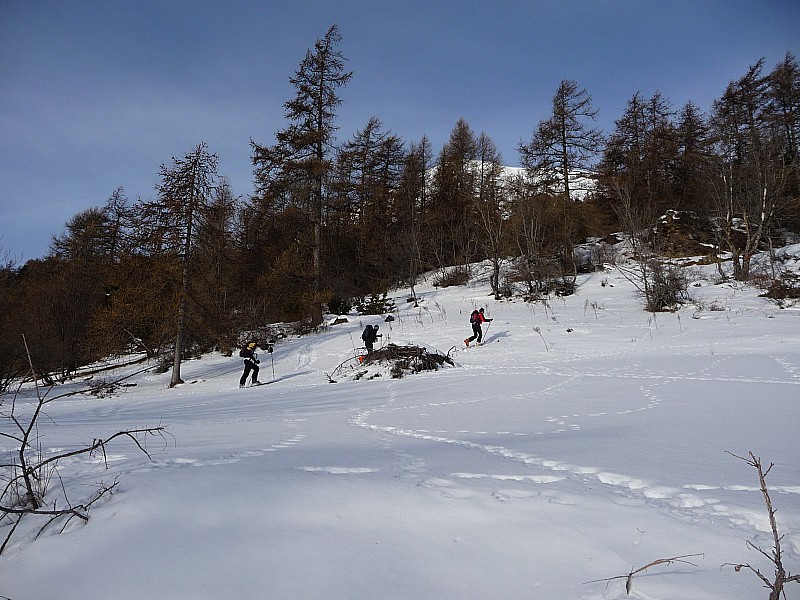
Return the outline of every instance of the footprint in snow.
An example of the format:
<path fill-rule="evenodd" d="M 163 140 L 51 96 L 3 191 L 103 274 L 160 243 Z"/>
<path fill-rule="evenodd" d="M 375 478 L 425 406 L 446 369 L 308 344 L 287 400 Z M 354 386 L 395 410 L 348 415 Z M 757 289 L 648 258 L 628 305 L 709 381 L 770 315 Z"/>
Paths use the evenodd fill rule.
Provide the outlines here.
<path fill-rule="evenodd" d="M 299 470 L 309 472 L 320 472 L 335 475 L 341 475 L 364 474 L 376 472 L 379 470 L 366 467 L 314 467 L 308 466 L 306 467 L 299 467 Z"/>

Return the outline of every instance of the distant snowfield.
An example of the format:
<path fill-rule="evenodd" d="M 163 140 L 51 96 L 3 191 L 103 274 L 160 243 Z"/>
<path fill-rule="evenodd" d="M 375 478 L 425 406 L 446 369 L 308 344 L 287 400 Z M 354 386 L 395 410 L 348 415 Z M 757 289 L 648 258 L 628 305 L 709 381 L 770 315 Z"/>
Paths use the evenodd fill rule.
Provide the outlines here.
<path fill-rule="evenodd" d="M 169 444 L 151 443 L 152 462 L 127 441 L 109 446 L 108 469 L 97 459 L 78 458 L 59 466 L 73 502 L 82 500 L 99 480 L 121 479 L 117 493 L 92 510 L 88 525 L 71 524 L 62 535 L 51 531 L 31 543 L 33 520 L 0 557 L 0 594 L 16 600 L 58 599 L 438 599 L 741 599 L 768 597 L 756 576 L 720 565 L 747 561 L 769 575 L 772 568 L 746 541 L 771 549 L 771 534 L 755 470 L 731 455 L 752 452 L 774 466 L 767 479 L 783 537 L 784 563 L 792 573 L 800 572 L 800 305 L 783 309 L 758 296 L 759 290 L 730 283 L 715 285 L 712 269 L 699 274 L 688 304 L 677 313 L 648 314 L 631 284 L 614 268 L 582 277 L 576 295 L 542 304 L 492 300 L 483 276 L 467 287 L 440 289 L 420 285 L 421 305 L 407 303 L 407 290 L 392 294 L 399 309 L 393 322 L 358 315 L 317 335 L 281 341 L 272 356 L 262 353 L 261 381 L 277 380 L 271 385 L 238 390 L 241 360 L 214 355 L 182 365 L 187 384 L 168 390 L 169 374 L 135 376 L 136 385 L 110 398 L 77 396 L 52 403 L 40 429 L 44 449 L 70 448 L 127 428 L 166 425 Z M 457 366 L 415 375 L 354 380 L 346 370 L 333 385 L 326 375 L 353 353 L 365 323 L 380 324 L 382 343 L 417 344 L 452 354 Z M 462 349 L 471 310 L 482 305 L 492 319 L 483 347 Z M 631 595 L 625 595 L 624 579 L 587 583 L 626 574 L 655 560 L 690 554 L 690 564 L 657 565 L 634 577 Z M 787 598 L 800 598 L 800 585 L 789 584 Z M 796 267 L 800 247 L 784 256 Z"/>

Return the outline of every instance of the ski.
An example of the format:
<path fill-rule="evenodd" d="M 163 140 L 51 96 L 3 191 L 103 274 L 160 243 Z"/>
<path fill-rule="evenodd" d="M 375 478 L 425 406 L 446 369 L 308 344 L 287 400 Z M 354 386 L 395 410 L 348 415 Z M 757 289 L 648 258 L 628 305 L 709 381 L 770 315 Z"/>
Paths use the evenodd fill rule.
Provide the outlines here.
<path fill-rule="evenodd" d="M 271 381 L 252 383 L 240 387 L 239 389 L 245 389 L 253 387 L 257 387 L 274 383 L 275 383 L 279 380 L 271 380 Z"/>
<path fill-rule="evenodd" d="M 482 342 L 479 344 L 464 345 L 463 342 L 459 345 L 453 346 L 456 351 L 468 350 L 486 346 L 492 343 L 496 343 L 501 340 L 497 339 L 495 340 Z"/>

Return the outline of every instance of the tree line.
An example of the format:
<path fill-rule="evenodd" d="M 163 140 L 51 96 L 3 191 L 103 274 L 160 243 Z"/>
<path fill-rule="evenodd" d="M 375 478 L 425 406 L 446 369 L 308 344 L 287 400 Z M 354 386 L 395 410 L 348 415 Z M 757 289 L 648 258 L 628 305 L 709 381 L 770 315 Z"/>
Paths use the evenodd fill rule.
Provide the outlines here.
<path fill-rule="evenodd" d="M 131 200 L 118 188 L 105 203 L 72 216 L 45 256 L 19 266 L 7 259 L 0 267 L 0 387 L 24 368 L 23 334 L 38 371 L 63 376 L 96 359 L 133 351 L 174 359 L 172 384 L 180 383 L 180 359 L 215 348 L 226 351 L 236 346 L 238 334 L 272 322 L 320 323 L 326 308 L 335 313 L 368 296 L 378 297 L 394 285 L 414 286 L 421 272 L 440 270 L 442 283 L 468 276 L 468 265 L 481 259 L 490 261 L 492 291 L 499 296 L 518 285 L 528 293 L 549 291 L 572 283 L 578 268 L 573 247 L 582 241 L 620 231 L 630 234 L 643 254 L 655 255 L 664 249 L 647 233 L 668 209 L 701 214 L 718 251 L 730 254 L 736 279 L 750 278 L 750 258 L 782 228 L 800 231 L 800 65 L 791 52 L 769 71 L 762 59 L 729 84 L 706 115 L 691 102 L 677 109 L 658 92 L 648 99 L 636 91 L 608 135 L 596 128 L 592 96 L 575 81 L 563 80 L 553 96 L 551 113 L 533 128 L 528 141 L 518 144 L 521 169 L 508 169 L 490 137 L 459 118 L 437 155 L 426 137 L 408 144 L 373 115 L 349 140 L 336 140 L 339 91 L 354 75 L 346 70 L 337 27 L 333 26 L 307 52 L 291 80 L 295 94 L 284 104 L 286 125 L 269 145 L 251 139 L 255 187 L 249 198 L 234 197 L 227 179 L 218 172 L 218 158 L 204 143 L 160 166 L 156 198 Z"/>

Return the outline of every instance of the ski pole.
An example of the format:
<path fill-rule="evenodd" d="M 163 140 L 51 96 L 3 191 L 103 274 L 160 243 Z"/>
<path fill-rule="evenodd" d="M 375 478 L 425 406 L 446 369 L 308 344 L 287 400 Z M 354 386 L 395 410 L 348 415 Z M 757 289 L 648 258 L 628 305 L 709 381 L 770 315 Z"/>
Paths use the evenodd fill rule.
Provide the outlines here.
<path fill-rule="evenodd" d="M 353 348 L 354 354 L 354 358 L 359 356 L 358 351 L 355 346 L 355 343 L 353 339 L 352 334 L 351 332 L 348 332 L 351 340 L 351 344 Z"/>

